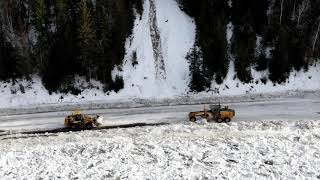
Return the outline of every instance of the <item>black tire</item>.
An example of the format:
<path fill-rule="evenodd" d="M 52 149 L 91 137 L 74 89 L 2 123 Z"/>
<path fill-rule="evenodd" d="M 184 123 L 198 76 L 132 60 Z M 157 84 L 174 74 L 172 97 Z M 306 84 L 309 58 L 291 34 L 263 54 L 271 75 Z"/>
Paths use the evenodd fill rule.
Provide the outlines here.
<path fill-rule="evenodd" d="M 209 119 L 210 115 L 209 114 L 205 114 L 205 118 L 208 119 Z"/>
<path fill-rule="evenodd" d="M 232 120 L 230 118 L 226 118 L 223 120 L 227 123 L 228 123 Z"/>
<path fill-rule="evenodd" d="M 90 130 L 93 128 L 93 124 L 92 123 L 88 123 L 85 125 L 85 129 Z"/>
<path fill-rule="evenodd" d="M 194 117 L 190 117 L 190 121 L 192 122 L 196 122 L 196 118 Z"/>
<path fill-rule="evenodd" d="M 219 118 L 218 117 L 216 121 L 219 123 L 222 123 L 223 121 L 223 119 Z"/>

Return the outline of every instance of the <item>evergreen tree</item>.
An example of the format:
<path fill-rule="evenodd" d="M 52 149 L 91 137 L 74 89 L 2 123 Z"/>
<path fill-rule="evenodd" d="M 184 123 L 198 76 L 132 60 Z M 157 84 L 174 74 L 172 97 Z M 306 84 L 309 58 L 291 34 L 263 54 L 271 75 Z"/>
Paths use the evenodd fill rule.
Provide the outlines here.
<path fill-rule="evenodd" d="M 76 9 L 78 9 L 75 2 L 64 0 L 57 0 L 55 6 L 55 15 L 57 32 L 54 34 L 51 42 L 50 51 L 48 55 L 48 63 L 45 68 L 42 79 L 45 86 L 50 92 L 55 91 L 71 92 L 76 94 L 79 92 L 73 87 L 74 75 L 79 73 L 80 67 L 78 62 L 78 58 L 80 54 L 78 44 L 78 28 L 76 20 L 77 20 L 78 16 L 76 13 Z"/>
<path fill-rule="evenodd" d="M 196 92 L 200 92 L 210 88 L 210 82 L 207 75 L 206 74 L 206 69 L 204 68 L 203 61 L 203 57 L 201 51 L 198 47 L 194 46 L 187 55 L 186 58 L 187 60 L 190 64 L 189 68 L 190 70 L 190 74 L 191 80 L 189 85 L 190 91 Z"/>
<path fill-rule="evenodd" d="M 260 49 L 260 54 L 256 57 L 257 52 L 255 52 L 256 48 L 256 36 L 258 35 L 263 36 L 265 25 L 267 18 L 266 13 L 268 8 L 268 4 L 267 0 L 256 1 L 254 0 L 236 0 L 232 2 L 231 15 L 231 19 L 234 26 L 234 30 L 232 46 L 232 51 L 235 56 L 235 70 L 238 78 L 242 81 L 248 83 L 252 79 L 251 72 L 251 67 L 255 64 L 261 65 L 266 63 L 260 62 L 265 60 L 263 49 Z M 264 67 L 258 67 L 257 69 L 265 70 Z"/>
<path fill-rule="evenodd" d="M 37 45 L 37 53 L 36 51 L 37 56 L 38 66 L 37 66 L 40 71 L 41 72 L 47 64 L 47 59 L 49 47 L 48 37 L 48 33 L 46 29 L 46 15 L 47 17 L 46 11 L 46 7 L 45 0 L 34 0 L 34 22 L 36 29 L 38 32 L 39 33 Z"/>
<path fill-rule="evenodd" d="M 55 9 L 56 15 L 55 20 L 56 18 L 56 23 L 57 29 L 58 31 L 64 29 L 65 26 L 67 21 L 68 21 L 69 15 L 69 13 L 67 11 L 67 5 L 66 0 L 56 0 Z"/>
<path fill-rule="evenodd" d="M 289 60 L 289 43 L 288 45 L 289 39 L 289 32 L 288 34 L 289 28 L 285 25 L 280 26 L 279 38 L 276 44 L 276 48 L 273 52 L 273 58 L 271 59 L 270 66 L 270 74 L 269 78 L 274 82 L 276 82 L 280 83 L 285 81 L 288 77 L 290 71 Z"/>
<path fill-rule="evenodd" d="M 129 0 L 129 1 L 132 5 L 137 11 L 138 14 L 141 15 L 142 15 L 143 11 L 143 0 Z"/>
<path fill-rule="evenodd" d="M 91 1 L 83 0 L 82 0 L 80 4 L 80 26 L 79 35 L 81 51 L 80 59 L 81 63 L 82 69 L 86 69 L 85 71 L 85 75 L 86 75 L 88 79 L 92 79 L 92 75 L 96 73 L 93 71 L 94 65 L 95 56 L 96 52 L 95 53 L 96 48 L 95 43 L 96 45 L 96 36 L 95 32 L 93 28 L 93 23 L 90 6 Z"/>
<path fill-rule="evenodd" d="M 45 18 L 46 14 L 45 9 L 45 1 L 43 0 L 35 0 L 34 9 L 36 10 L 34 11 L 35 21 L 36 27 L 39 32 L 44 32 L 45 30 Z"/>
<path fill-rule="evenodd" d="M 25 21 L 26 11 L 24 2 L 19 0 L 14 0 L 16 1 L 4 2 L 2 3 L 0 13 L 1 13 L 0 20 L 0 41 L 1 39 L 0 52 L 0 65 L 2 66 L 0 69 L 1 79 L 7 80 L 8 79 L 13 79 L 25 77 L 29 77 L 33 70 L 28 51 L 27 46 L 26 39 L 26 35 L 27 25 Z"/>
<path fill-rule="evenodd" d="M 4 59 L 6 58 L 4 50 L 5 50 L 5 42 L 4 44 L 5 40 L 4 36 L 3 21 L 3 15 L 2 13 L 3 3 L 1 0 L 0 5 L 0 80 L 1 80 L 5 79 L 6 73 L 6 71 L 4 63 Z"/>
<path fill-rule="evenodd" d="M 226 27 L 228 23 L 228 2 L 221 0 L 202 0 L 198 1 L 188 0 L 180 0 L 179 2 L 183 9 L 190 15 L 195 18 L 196 23 L 197 27 L 197 45 L 202 48 L 203 56 L 203 64 L 207 69 L 208 72 L 206 74 L 210 82 L 214 76 L 215 77 L 215 81 L 220 84 L 222 83 L 226 75 L 228 70 L 229 60 L 227 57 L 227 55 Z"/>
<path fill-rule="evenodd" d="M 251 69 L 252 61 L 254 60 L 255 50 L 256 37 L 252 27 L 249 23 L 240 27 L 238 26 L 235 27 L 235 32 L 234 51 L 236 59 L 235 60 L 235 70 L 238 78 L 243 82 L 244 82 L 248 83 L 252 78 L 251 73 Z"/>
<path fill-rule="evenodd" d="M 98 52 L 96 58 L 97 68 L 97 73 L 98 79 L 106 85 L 105 89 L 109 91 L 109 84 L 113 82 L 112 81 L 111 73 L 113 66 L 113 62 L 111 57 L 112 41 L 112 30 L 113 18 L 111 9 L 113 3 L 112 1 L 98 0 L 97 1 L 95 19 L 97 39 L 98 40 L 97 44 Z"/>
<path fill-rule="evenodd" d="M 112 49 L 115 53 L 112 53 L 112 57 L 114 61 L 113 65 L 114 64 L 121 64 L 124 57 L 125 51 L 125 42 L 127 37 L 131 34 L 133 27 L 133 10 L 130 4 L 127 0 L 116 0 L 111 7 L 112 13 L 114 20 L 112 24 L 112 40 L 113 44 Z"/>

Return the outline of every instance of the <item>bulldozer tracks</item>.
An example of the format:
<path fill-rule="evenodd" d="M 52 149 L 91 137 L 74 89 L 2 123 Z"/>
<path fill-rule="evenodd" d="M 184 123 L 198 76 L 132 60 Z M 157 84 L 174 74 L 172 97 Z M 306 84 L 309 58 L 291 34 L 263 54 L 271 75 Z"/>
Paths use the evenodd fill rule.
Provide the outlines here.
<path fill-rule="evenodd" d="M 0 139 L 0 140 L 17 139 L 22 139 L 34 137 L 45 136 L 47 137 L 52 136 L 57 136 L 57 133 L 79 132 L 82 131 L 95 131 L 99 130 L 118 129 L 122 129 L 139 127 L 154 126 L 160 126 L 167 125 L 170 123 L 135 123 L 131 124 L 117 125 L 109 126 L 95 127 L 91 129 L 85 130 L 87 129 L 77 129 L 61 128 L 49 130 L 31 131 L 22 132 L 12 133 L 5 133 L 5 131 L 0 130 L 0 133 L 4 133 L 2 134 L 0 134 L 0 137 L 4 137 Z M 20 135 L 18 136 L 9 136 L 11 135 Z"/>

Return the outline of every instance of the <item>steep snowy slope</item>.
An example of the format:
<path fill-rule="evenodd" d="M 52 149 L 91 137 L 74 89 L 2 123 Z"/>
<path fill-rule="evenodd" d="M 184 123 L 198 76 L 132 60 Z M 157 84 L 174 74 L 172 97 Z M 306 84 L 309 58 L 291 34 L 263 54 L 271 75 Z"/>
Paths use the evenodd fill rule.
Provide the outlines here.
<path fill-rule="evenodd" d="M 83 92 L 76 96 L 69 94 L 49 93 L 42 84 L 40 78 L 35 76 L 32 83 L 22 80 L 14 83 L 8 82 L 0 82 L 0 108 L 17 106 L 21 106 L 37 105 L 46 103 L 75 103 L 101 100 L 110 102 L 119 101 L 130 101 L 130 98 L 174 98 L 177 96 L 186 96 L 190 97 L 188 86 L 190 80 L 189 71 L 189 64 L 185 58 L 188 52 L 195 42 L 196 27 L 193 19 L 180 10 L 176 0 L 144 0 L 144 11 L 140 18 L 138 14 L 135 22 L 132 36 L 127 39 L 126 46 L 126 54 L 123 63 L 120 67 L 116 67 L 113 72 L 113 78 L 117 75 L 123 76 L 124 82 L 124 88 L 117 93 L 113 92 L 105 93 L 102 91 L 103 85 L 96 81 L 91 81 L 91 86 L 83 79 L 76 77 L 76 81 L 82 88 Z M 228 74 L 223 84 L 219 85 L 213 82 L 210 91 L 200 93 L 201 97 L 227 95 L 240 95 L 254 93 L 269 93 L 296 90 L 320 90 L 320 63 L 310 67 L 308 72 L 292 72 L 286 83 L 280 84 L 273 84 L 268 78 L 268 72 L 257 72 L 252 69 L 253 82 L 246 84 L 241 83 L 235 76 L 233 60 L 231 60 Z M 229 44 L 232 37 L 233 31 L 233 24 L 229 23 L 227 30 L 227 37 Z M 195 97 L 199 97 L 199 94 L 194 94 Z"/>
<path fill-rule="evenodd" d="M 189 17 L 179 9 L 177 2 L 174 0 L 146 0 L 144 4 L 144 12 L 141 18 L 136 20 L 134 29 L 133 38 L 128 40 L 127 45 L 127 54 L 125 58 L 123 68 L 121 72 L 116 72 L 123 75 L 125 83 L 125 87 L 121 94 L 143 97 L 159 96 L 169 96 L 181 94 L 186 92 L 189 81 L 189 68 L 188 62 L 184 59 L 187 53 L 194 43 L 195 37 L 195 25 L 190 17 Z M 138 64 L 134 65 L 133 60 L 136 52 L 136 60 Z"/>

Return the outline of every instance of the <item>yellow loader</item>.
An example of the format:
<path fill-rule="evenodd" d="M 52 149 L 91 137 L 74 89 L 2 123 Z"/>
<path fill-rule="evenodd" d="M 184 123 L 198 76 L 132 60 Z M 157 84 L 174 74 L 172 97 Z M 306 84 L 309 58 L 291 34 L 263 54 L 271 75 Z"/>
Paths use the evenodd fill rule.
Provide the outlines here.
<path fill-rule="evenodd" d="M 210 109 L 209 110 L 205 108 L 204 109 L 203 111 L 191 112 L 189 114 L 189 120 L 193 122 L 197 121 L 197 117 L 205 118 L 208 121 L 214 120 L 219 123 L 226 122 L 230 122 L 231 120 L 235 115 L 235 110 L 231 109 L 230 110 L 228 106 L 226 106 L 223 108 L 222 109 L 220 104 L 218 105 L 210 105 Z"/>
<path fill-rule="evenodd" d="M 65 118 L 64 124 L 67 128 L 76 129 L 91 129 L 95 126 L 97 127 L 101 125 L 102 121 L 102 117 L 101 117 L 98 115 L 97 115 L 93 117 L 83 114 L 81 111 L 74 111 L 73 113 Z"/>

